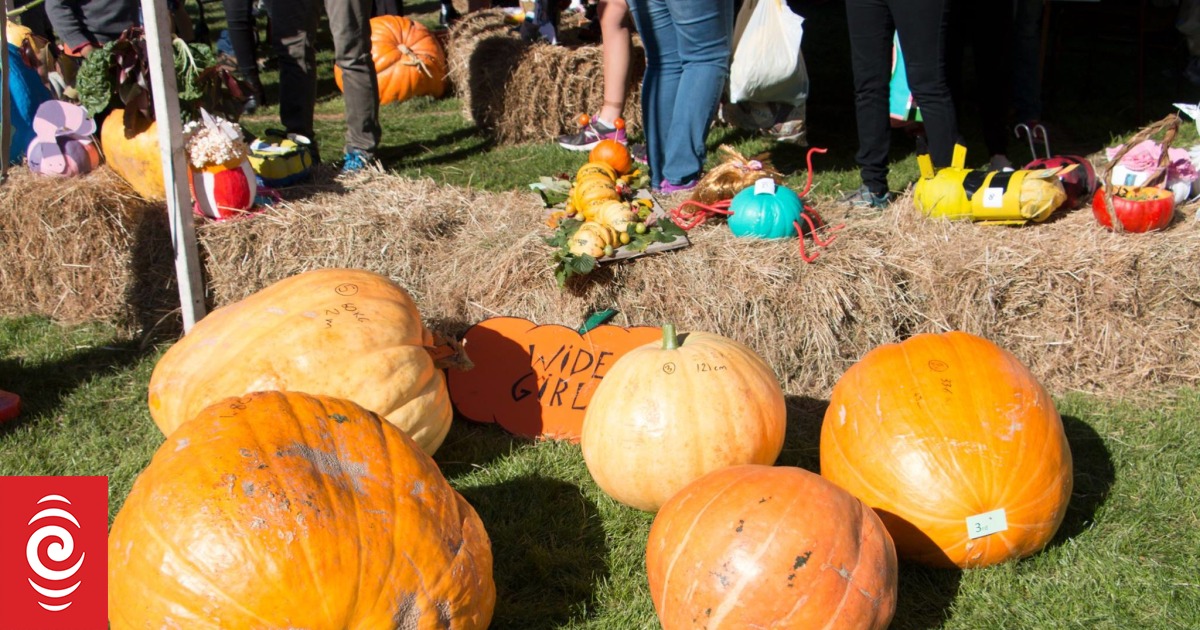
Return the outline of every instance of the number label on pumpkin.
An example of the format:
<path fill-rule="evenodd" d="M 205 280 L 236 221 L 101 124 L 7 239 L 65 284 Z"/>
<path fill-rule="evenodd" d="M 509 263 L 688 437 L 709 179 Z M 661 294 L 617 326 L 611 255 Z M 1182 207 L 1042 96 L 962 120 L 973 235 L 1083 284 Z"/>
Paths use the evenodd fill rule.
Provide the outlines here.
<path fill-rule="evenodd" d="M 776 191 L 776 185 L 773 179 L 769 178 L 761 178 L 755 182 L 754 194 L 759 195 L 761 194 L 774 195 Z"/>
<path fill-rule="evenodd" d="M 1001 208 L 1003 205 L 1003 196 L 1005 191 L 1003 188 L 993 187 L 989 187 L 984 192 L 983 203 L 983 207 L 988 208 Z"/>
<path fill-rule="evenodd" d="M 1008 528 L 1005 510 L 1001 508 L 995 510 L 966 518 L 968 537 L 972 540 L 1007 530 Z"/>

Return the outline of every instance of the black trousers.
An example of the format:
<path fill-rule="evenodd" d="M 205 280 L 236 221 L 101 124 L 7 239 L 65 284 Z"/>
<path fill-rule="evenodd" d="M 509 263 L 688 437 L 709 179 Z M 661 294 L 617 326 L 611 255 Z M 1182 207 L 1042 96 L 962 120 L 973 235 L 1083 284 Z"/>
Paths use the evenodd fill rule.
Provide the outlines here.
<path fill-rule="evenodd" d="M 986 146 L 990 155 L 1006 155 L 1010 130 L 1008 123 L 1008 112 L 1011 101 L 1012 70 L 1011 57 L 1013 6 L 1011 0 L 951 0 L 950 30 L 947 41 L 949 56 L 947 78 L 956 105 L 960 113 L 972 106 L 977 107 Z M 974 80 L 970 90 L 963 77 L 967 47 L 973 52 Z"/>
<path fill-rule="evenodd" d="M 253 0 L 223 0 L 229 38 L 236 57 L 239 73 L 244 80 L 252 83 L 256 90 L 260 89 L 256 50 L 255 31 L 255 19 L 252 14 Z"/>
<path fill-rule="evenodd" d="M 850 38 L 859 147 L 856 157 L 863 182 L 871 192 L 879 194 L 888 190 L 887 178 L 891 133 L 889 114 L 889 86 L 891 73 L 893 34 L 898 32 L 911 93 L 922 113 L 932 158 L 936 166 L 949 165 L 958 133 L 954 106 L 946 77 L 946 41 L 948 0 L 845 0 Z"/>

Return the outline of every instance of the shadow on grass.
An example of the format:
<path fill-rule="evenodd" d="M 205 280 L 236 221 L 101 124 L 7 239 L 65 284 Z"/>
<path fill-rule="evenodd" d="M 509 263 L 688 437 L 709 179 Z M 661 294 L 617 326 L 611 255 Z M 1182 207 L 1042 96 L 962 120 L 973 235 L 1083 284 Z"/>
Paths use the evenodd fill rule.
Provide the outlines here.
<path fill-rule="evenodd" d="M 126 369 L 136 364 L 151 352 L 136 340 L 118 340 L 80 349 L 59 359 L 33 365 L 27 365 L 15 359 L 5 358 L 0 359 L 0 387 L 21 397 L 21 412 L 16 418 L 0 425 L 0 435 L 7 433 L 36 416 L 50 416 L 75 389 L 97 377 Z"/>
<path fill-rule="evenodd" d="M 1110 454 L 1099 434 L 1087 423 L 1075 417 L 1062 416 L 1063 424 L 1073 459 L 1073 489 L 1064 519 L 1048 548 L 1056 547 L 1086 531 L 1092 524 L 1096 510 L 1104 503 L 1115 480 L 1115 468 Z"/>
<path fill-rule="evenodd" d="M 497 601 L 492 629 L 539 630 L 559 627 L 595 607 L 595 593 L 598 583 L 608 578 L 607 545 L 596 505 L 573 484 L 536 475 L 527 475 L 492 485 L 463 489 L 462 494 L 477 510 L 491 538 L 497 594 Z"/>
<path fill-rule="evenodd" d="M 787 395 L 785 399 L 787 407 L 787 428 L 783 449 L 777 461 L 777 465 L 799 467 L 819 474 L 819 448 L 821 425 L 825 412 L 829 405 L 829 401 L 803 396 Z"/>
<path fill-rule="evenodd" d="M 502 429 L 499 425 L 479 423 L 466 419 L 456 413 L 450 431 L 434 457 L 447 480 L 458 476 L 468 474 L 473 471 L 482 468 L 524 446 L 532 446 L 535 441 L 511 434 Z"/>
<path fill-rule="evenodd" d="M 496 145 L 495 140 L 475 127 L 469 127 L 442 134 L 428 141 L 424 140 L 391 146 L 382 146 L 376 152 L 376 156 L 386 168 L 392 169 L 402 167 L 411 168 L 451 163 L 488 151 Z M 461 141 L 472 139 L 476 141 L 443 153 L 438 150 L 448 145 L 452 147 L 459 145 Z"/>

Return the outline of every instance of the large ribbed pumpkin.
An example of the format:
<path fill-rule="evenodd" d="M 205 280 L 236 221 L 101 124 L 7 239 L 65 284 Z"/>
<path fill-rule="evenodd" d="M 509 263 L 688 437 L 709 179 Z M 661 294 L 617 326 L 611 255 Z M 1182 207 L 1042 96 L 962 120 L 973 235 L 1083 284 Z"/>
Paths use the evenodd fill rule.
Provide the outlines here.
<path fill-rule="evenodd" d="M 370 19 L 372 47 L 371 51 L 378 80 L 380 103 L 400 102 L 416 96 L 431 96 L 437 99 L 444 94 L 446 86 L 447 64 L 444 52 L 439 42 L 424 25 L 404 17 L 385 15 Z M 334 77 L 339 90 L 343 89 L 341 68 L 335 65 Z"/>
<path fill-rule="evenodd" d="M 143 198 L 154 201 L 165 201 L 166 195 L 163 174 L 163 165 L 159 142 L 157 125 L 153 122 L 145 129 L 128 137 L 124 121 L 124 109 L 114 109 L 105 119 L 101 126 L 100 142 L 107 164 Z"/>
<path fill-rule="evenodd" d="M 1047 392 L 1016 357 L 985 339 L 962 332 L 917 335 L 902 343 L 883 345 L 869 352 L 836 383 L 822 426 L 820 449 L 821 473 L 877 510 L 889 530 L 902 557 L 935 566 L 981 567 L 1027 556 L 1043 548 L 1050 541 L 1064 517 L 1072 489 L 1072 458 L 1059 414 Z"/>
<path fill-rule="evenodd" d="M 431 358 L 432 335 L 423 325 L 415 304 L 407 292 L 383 276 L 368 271 L 345 269 L 325 269 L 307 272 L 281 281 L 239 301 L 213 311 L 165 353 L 155 368 L 149 384 L 149 407 L 153 419 L 165 435 L 212 403 L 227 397 L 268 390 L 289 390 L 349 399 L 379 414 L 409 434 L 429 455 L 436 451 L 449 429 L 453 413 L 443 374 Z"/>
<path fill-rule="evenodd" d="M 112 628 L 304 628 L 310 630 L 390 628 L 481 630 L 489 625 L 495 601 L 490 542 L 476 511 L 444 480 L 436 464 L 399 430 L 352 402 L 297 393 L 260 392 L 214 404 L 170 435 L 135 482 L 111 528 L 109 539 L 109 615 Z"/>
<path fill-rule="evenodd" d="M 783 393 L 771 368 L 747 346 L 715 334 L 694 331 L 677 337 L 673 325 L 666 325 L 662 339 L 630 351 L 612 366 L 595 392 L 586 411 L 580 444 L 589 472 L 602 490 L 621 503 L 646 511 L 655 511 L 682 487 L 711 471 L 740 464 L 773 464 L 782 448 L 786 426 L 786 409 Z"/>
<path fill-rule="evenodd" d="M 894 545 L 879 517 L 859 500 L 819 476 L 799 468 L 754 466 L 729 467 L 703 476 L 672 497 L 656 515 L 648 540 L 646 562 L 651 596 L 663 630 L 705 628 L 712 630 L 840 628 L 870 630 L 886 628 L 896 608 L 898 563 Z"/>

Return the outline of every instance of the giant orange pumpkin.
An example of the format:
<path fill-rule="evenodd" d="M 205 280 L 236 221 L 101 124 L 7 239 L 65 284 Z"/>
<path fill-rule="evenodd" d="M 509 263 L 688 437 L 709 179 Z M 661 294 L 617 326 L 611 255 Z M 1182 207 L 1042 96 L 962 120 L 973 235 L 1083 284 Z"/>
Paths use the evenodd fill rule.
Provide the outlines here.
<path fill-rule="evenodd" d="M 675 494 L 656 515 L 647 544 L 646 567 L 651 596 L 663 630 L 706 628 L 712 630 L 842 628 L 881 630 L 887 627 L 895 611 L 897 594 L 897 557 L 893 543 L 878 516 L 858 499 L 817 475 L 795 467 L 749 466 L 728 467 L 704 476 Z"/>
<path fill-rule="evenodd" d="M 985 339 L 962 332 L 917 335 L 902 343 L 877 347 L 852 366 L 835 385 L 822 427 L 820 449 L 821 473 L 878 511 L 903 557 L 934 566 L 965 568 L 990 565 L 1036 553 L 1050 541 L 1062 520 L 1072 491 L 1072 460 L 1062 423 L 1049 395 L 1018 358 Z"/>
<path fill-rule="evenodd" d="M 489 625 L 495 600 L 490 541 L 479 517 L 469 504 L 450 487 L 431 458 L 401 432 L 365 409 L 346 401 L 297 393 L 261 392 L 216 403 L 183 425 L 162 444 L 148 467 L 137 478 L 111 528 L 109 539 L 109 615 L 112 628 L 306 628 L 312 630 L 354 628 L 439 628 L 481 630 Z"/>
<path fill-rule="evenodd" d="M 584 334 L 560 325 L 538 325 L 526 319 L 496 316 L 478 323 L 465 333 L 463 343 L 475 368 L 465 371 L 453 369 L 448 372 L 451 401 L 462 416 L 478 422 L 493 422 L 518 435 L 579 441 L 585 412 L 594 393 L 612 366 L 629 351 L 659 337 L 658 328 L 601 325 Z"/>
<path fill-rule="evenodd" d="M 447 68 L 445 54 L 439 42 L 424 25 L 404 17 L 386 15 L 370 18 L 372 55 L 377 76 L 380 104 L 399 102 L 418 96 L 440 97 L 445 93 Z M 339 90 L 343 89 L 341 68 L 335 65 L 334 78 Z"/>
<path fill-rule="evenodd" d="M 433 363 L 433 336 L 423 325 L 415 304 L 407 292 L 383 276 L 367 271 L 347 269 L 322 269 L 301 274 L 276 283 L 244 299 L 213 311 L 164 354 L 152 373 L 149 386 L 149 407 L 153 419 L 165 435 L 215 401 L 255 391 L 286 390 L 328 395 L 351 400 L 383 416 L 410 435 L 428 453 L 436 452 L 450 428 L 452 410 L 443 374 Z"/>
<path fill-rule="evenodd" d="M 676 336 L 674 325 L 664 325 L 662 339 L 632 350 L 612 367 L 593 395 L 584 419 L 581 444 L 586 466 L 599 487 L 617 501 L 645 511 L 655 511 L 682 487 L 711 471 L 739 464 L 772 464 L 782 449 L 786 424 L 786 409 L 783 393 L 770 367 L 747 346 L 715 334 L 696 332 Z"/>
<path fill-rule="evenodd" d="M 123 109 L 115 109 L 105 119 L 101 127 L 101 144 L 107 164 L 142 197 L 152 201 L 165 201 L 166 195 L 163 174 L 163 166 L 156 122 L 152 122 L 147 128 L 129 137 L 125 126 Z"/>

